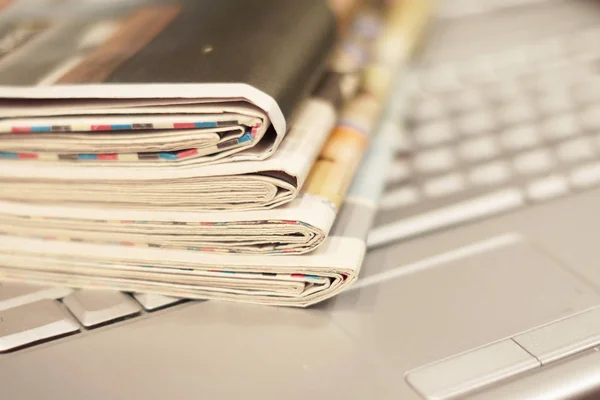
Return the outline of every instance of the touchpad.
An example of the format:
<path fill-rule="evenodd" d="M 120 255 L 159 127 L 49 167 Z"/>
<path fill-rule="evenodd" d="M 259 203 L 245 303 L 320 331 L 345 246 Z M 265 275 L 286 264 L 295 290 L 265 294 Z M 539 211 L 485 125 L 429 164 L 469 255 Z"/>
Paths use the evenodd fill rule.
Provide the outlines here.
<path fill-rule="evenodd" d="M 393 260 L 383 258 L 384 266 L 380 265 L 382 257 L 367 257 L 363 268 L 368 269 L 371 262 L 378 262 L 376 269 L 381 272 L 358 281 L 355 289 L 345 292 L 327 306 L 337 324 L 357 340 L 362 348 L 387 361 L 402 372 L 500 340 L 598 304 L 600 299 L 587 284 L 571 273 L 545 249 L 539 248 L 521 236 L 510 234 L 475 243 L 408 265 L 393 265 Z"/>

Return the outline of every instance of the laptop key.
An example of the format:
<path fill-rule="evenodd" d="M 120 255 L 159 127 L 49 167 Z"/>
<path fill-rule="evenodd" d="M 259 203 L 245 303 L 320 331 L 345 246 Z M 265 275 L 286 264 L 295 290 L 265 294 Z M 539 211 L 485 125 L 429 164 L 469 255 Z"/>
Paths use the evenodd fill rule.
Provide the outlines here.
<path fill-rule="evenodd" d="M 459 153 L 464 160 L 472 163 L 491 159 L 499 155 L 500 150 L 494 138 L 490 136 L 484 136 L 463 142 L 459 147 Z"/>
<path fill-rule="evenodd" d="M 573 102 L 569 95 L 568 91 L 565 89 L 548 89 L 541 94 L 537 104 L 539 111 L 545 115 L 554 115 L 561 112 L 565 112 L 571 109 Z"/>
<path fill-rule="evenodd" d="M 414 132 L 415 141 L 422 147 L 432 146 L 449 142 L 454 138 L 454 133 L 449 121 L 442 120 L 433 122 L 419 126 Z"/>
<path fill-rule="evenodd" d="M 569 177 L 571 185 L 576 188 L 584 189 L 600 184 L 600 163 L 596 162 L 578 167 L 571 172 Z"/>
<path fill-rule="evenodd" d="M 558 175 L 555 175 L 535 181 L 528 186 L 527 191 L 528 196 L 531 200 L 538 201 L 547 200 L 551 198 L 557 197 L 566 193 L 570 190 L 566 178 Z"/>
<path fill-rule="evenodd" d="M 139 293 L 134 293 L 133 295 L 136 300 L 148 311 L 153 311 L 165 307 L 176 304 L 184 300 L 183 299 L 167 296 L 157 294 Z"/>
<path fill-rule="evenodd" d="M 434 178 L 424 183 L 423 190 L 428 197 L 440 197 L 460 192 L 466 188 L 466 184 L 464 176 L 458 173 L 454 173 Z"/>
<path fill-rule="evenodd" d="M 512 172 L 506 161 L 495 161 L 490 163 L 478 166 L 472 169 L 469 173 L 469 178 L 471 182 L 477 185 L 490 185 L 499 184 L 508 181 L 512 176 Z"/>
<path fill-rule="evenodd" d="M 537 128 L 533 125 L 524 125 L 510 128 L 502 133 L 500 139 L 503 145 L 507 151 L 519 151 L 534 147 L 535 147 L 541 142 Z"/>
<path fill-rule="evenodd" d="M 579 120 L 582 128 L 588 131 L 592 132 L 596 132 L 600 127 L 600 104 L 596 104 L 585 109 L 579 114 Z"/>
<path fill-rule="evenodd" d="M 457 127 L 461 134 L 467 136 L 472 136 L 479 135 L 493 131 L 496 127 L 496 121 L 493 113 L 488 110 L 481 111 L 462 115 L 456 121 Z"/>
<path fill-rule="evenodd" d="M 35 302 L 0 311 L 0 353 L 9 351 L 46 340 L 77 332 L 80 328 L 78 324 L 61 308 L 60 303 L 54 300 L 41 300 Z"/>
<path fill-rule="evenodd" d="M 0 311 L 45 299 L 58 299 L 69 295 L 73 290 L 69 288 L 61 287 L 49 287 L 13 282 L 0 282 Z"/>
<path fill-rule="evenodd" d="M 141 311 L 140 305 L 128 296 L 120 292 L 114 291 L 109 291 L 85 289 L 74 292 L 62 301 L 85 328 L 91 328 L 130 316 L 137 314 Z"/>
<path fill-rule="evenodd" d="M 551 153 L 546 149 L 538 149 L 522 154 L 514 158 L 514 167 L 517 172 L 524 175 L 542 173 L 550 170 L 555 163 Z"/>
<path fill-rule="evenodd" d="M 559 159 L 566 163 L 573 163 L 593 160 L 595 156 L 593 141 L 587 137 L 583 137 L 565 142 L 559 145 L 556 150 Z"/>
<path fill-rule="evenodd" d="M 413 186 L 406 186 L 398 189 L 393 190 L 386 193 L 382 196 L 379 207 L 383 210 L 389 210 L 397 208 L 404 207 L 416 204 L 420 200 L 420 196 L 419 192 L 417 188 Z"/>
<path fill-rule="evenodd" d="M 579 135 L 581 131 L 577 118 L 572 114 L 563 114 L 551 117 L 547 119 L 541 124 L 540 131 L 545 138 L 550 141 L 559 140 Z"/>
<path fill-rule="evenodd" d="M 505 126 L 511 126 L 529 122 L 534 120 L 536 115 L 535 110 L 530 100 L 524 97 L 513 99 L 511 102 L 499 107 L 497 111 L 499 120 L 499 122 Z"/>
<path fill-rule="evenodd" d="M 449 147 L 444 147 L 419 153 L 414 158 L 414 168 L 419 172 L 423 174 L 430 174 L 445 171 L 454 168 L 456 164 L 456 158 L 451 148 Z"/>

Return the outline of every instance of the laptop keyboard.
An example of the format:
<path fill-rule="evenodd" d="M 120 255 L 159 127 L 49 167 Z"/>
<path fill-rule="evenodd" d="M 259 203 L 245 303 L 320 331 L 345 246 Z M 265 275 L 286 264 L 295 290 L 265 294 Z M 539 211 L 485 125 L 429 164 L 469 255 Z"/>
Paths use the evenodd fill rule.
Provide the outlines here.
<path fill-rule="evenodd" d="M 412 86 L 404 137 L 389 173 L 378 216 L 368 242 L 371 248 L 493 215 L 590 188 L 600 182 L 600 48 L 597 44 L 600 37 L 600 28 L 595 28 L 565 36 L 556 37 L 531 45 L 458 63 L 420 67 L 417 71 Z"/>
<path fill-rule="evenodd" d="M 593 29 L 457 63 L 427 66 L 418 69 L 411 90 L 412 96 L 406 122 L 406 133 L 398 147 L 377 218 L 369 239 L 369 247 L 375 247 L 490 216 L 593 187 L 600 182 L 600 49 L 597 45 L 600 29 Z M 159 295 L 44 287 L 18 283 L 0 282 L 0 353 L 10 352 L 71 335 L 83 335 L 101 327 L 181 304 L 184 300 Z"/>
<path fill-rule="evenodd" d="M 182 303 L 183 299 L 151 294 L 128 294 L 115 291 L 93 290 L 74 290 L 69 288 L 36 286 L 22 283 L 0 282 L 0 353 L 9 352 L 25 348 L 69 335 L 86 333 L 97 328 L 140 316 Z"/>

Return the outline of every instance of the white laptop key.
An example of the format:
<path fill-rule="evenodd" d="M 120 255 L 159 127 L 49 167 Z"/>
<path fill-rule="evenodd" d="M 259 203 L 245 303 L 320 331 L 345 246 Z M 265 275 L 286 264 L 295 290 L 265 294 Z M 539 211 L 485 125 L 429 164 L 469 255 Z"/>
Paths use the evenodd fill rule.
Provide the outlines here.
<path fill-rule="evenodd" d="M 484 91 L 484 95 L 490 100 L 496 103 L 502 104 L 507 103 L 517 98 L 521 98 L 522 94 L 522 89 L 518 84 L 511 80 L 507 81 L 503 81 L 492 84 L 485 86 Z"/>
<path fill-rule="evenodd" d="M 509 339 L 480 348 L 409 372 L 406 377 L 407 381 L 424 397 L 429 400 L 442 400 L 455 398 L 496 382 L 530 370 L 540 366 L 540 362 L 533 357 L 513 341 Z"/>
<path fill-rule="evenodd" d="M 431 68 L 428 73 L 421 76 L 424 78 L 420 83 L 427 91 L 435 91 L 454 90 L 460 88 L 461 84 L 458 79 L 455 69 L 452 65 L 442 65 Z"/>
<path fill-rule="evenodd" d="M 513 339 L 529 352 L 541 361 L 543 365 L 582 351 L 600 344 L 600 308 L 595 308 L 567 318 L 533 330 L 515 337 Z"/>
<path fill-rule="evenodd" d="M 46 299 L 26 304 L 6 310 L 0 311 L 0 353 L 4 352 L 41 341 L 79 331 L 79 326 L 61 307 L 59 302 Z"/>
<path fill-rule="evenodd" d="M 494 54 L 490 56 L 494 71 L 499 78 L 504 80 L 513 78 L 523 73 L 528 67 L 525 61 L 524 52 L 518 50 L 514 51 L 503 52 L 499 54 Z"/>
<path fill-rule="evenodd" d="M 597 163 L 588 164 L 578 167 L 571 172 L 569 177 L 571 185 L 576 188 L 586 188 L 600 184 L 600 163 L 596 162 Z"/>
<path fill-rule="evenodd" d="M 600 101 L 600 80 L 591 80 L 574 85 L 572 89 L 574 99 L 577 103 L 582 104 L 594 103 Z"/>
<path fill-rule="evenodd" d="M 545 200 L 565 194 L 569 191 L 569 186 L 566 177 L 555 175 L 535 181 L 527 186 L 527 194 L 530 199 L 538 201 Z"/>
<path fill-rule="evenodd" d="M 478 85 L 497 80 L 497 76 L 491 63 L 484 60 L 474 63 L 472 62 L 460 63 L 457 68 L 457 72 L 461 81 L 468 85 Z"/>
<path fill-rule="evenodd" d="M 456 158 L 451 148 L 447 147 L 439 148 L 422 152 L 416 155 L 414 159 L 414 167 L 418 172 L 427 174 L 430 173 L 445 171 L 454 167 L 456 163 Z"/>
<path fill-rule="evenodd" d="M 559 42 L 555 40 L 546 40 L 527 47 L 524 52 L 523 51 L 527 63 L 538 63 L 542 68 L 547 63 L 555 60 L 559 58 L 562 52 L 562 48 Z"/>
<path fill-rule="evenodd" d="M 597 132 L 600 128 L 600 104 L 596 104 L 588 107 L 579 114 L 579 119 L 581 127 L 585 130 L 592 132 Z"/>
<path fill-rule="evenodd" d="M 538 149 L 515 157 L 514 162 L 514 166 L 517 172 L 521 174 L 534 174 L 544 172 L 551 169 L 554 164 L 554 160 L 550 152 L 546 149 Z"/>
<path fill-rule="evenodd" d="M 540 137 L 537 128 L 533 125 L 522 125 L 509 128 L 503 132 L 500 137 L 500 141 L 507 150 L 512 151 L 518 151 L 534 147 L 540 143 Z"/>
<path fill-rule="evenodd" d="M 495 139 L 489 136 L 486 136 L 469 140 L 461 144 L 459 148 L 459 154 L 466 162 L 477 162 L 491 159 L 497 156 L 500 151 Z"/>
<path fill-rule="evenodd" d="M 446 104 L 446 108 L 455 113 L 470 112 L 482 108 L 485 104 L 483 97 L 477 92 L 473 90 L 459 90 L 461 91 L 454 92 L 446 97 L 445 104 Z"/>
<path fill-rule="evenodd" d="M 420 146 L 425 147 L 442 144 L 452 140 L 454 135 L 453 129 L 448 121 L 443 120 L 441 121 L 435 121 L 419 126 L 414 132 L 414 137 L 416 141 Z"/>
<path fill-rule="evenodd" d="M 469 172 L 469 178 L 471 182 L 477 185 L 489 185 L 498 184 L 506 181 L 513 175 L 507 163 L 503 161 L 495 161 L 493 162 L 475 167 Z"/>
<path fill-rule="evenodd" d="M 63 302 L 80 322 L 86 327 L 91 327 L 125 317 L 136 314 L 141 310 L 138 304 L 132 299 L 121 292 L 100 290 L 83 289 L 73 293 L 64 299 Z"/>
<path fill-rule="evenodd" d="M 522 97 L 506 104 L 498 110 L 500 122 L 505 125 L 516 125 L 531 121 L 535 118 L 535 112 L 530 102 Z"/>
<path fill-rule="evenodd" d="M 464 176 L 458 173 L 454 173 L 432 179 L 426 182 L 423 186 L 423 190 L 428 197 L 439 197 L 457 193 L 458 192 L 465 189 L 466 186 Z"/>
<path fill-rule="evenodd" d="M 423 97 L 416 101 L 411 114 L 412 117 L 420 121 L 422 121 L 439 118 L 445 115 L 445 111 L 443 105 L 441 101 L 434 97 Z"/>
<path fill-rule="evenodd" d="M 73 290 L 69 288 L 61 287 L 53 287 L 41 286 L 15 282 L 0 282 L 0 311 L 45 299 L 58 299 L 69 295 Z"/>
<path fill-rule="evenodd" d="M 383 195 L 381 199 L 379 207 L 383 210 L 387 210 L 414 205 L 419 201 L 420 197 L 419 191 L 413 186 L 408 186 L 393 190 L 388 192 Z"/>
<path fill-rule="evenodd" d="M 178 303 L 182 301 L 182 299 L 176 298 L 174 297 L 156 294 L 140 293 L 134 293 L 133 295 L 136 300 L 148 311 L 153 311 L 157 309 Z"/>
<path fill-rule="evenodd" d="M 557 84 L 558 81 L 562 85 L 573 84 L 581 80 L 581 77 L 586 75 L 589 73 L 587 65 L 571 63 L 567 60 L 559 60 L 549 69 L 536 74 L 535 79 L 535 83 L 538 88 L 550 87 Z"/>
<path fill-rule="evenodd" d="M 487 133 L 493 130 L 496 127 L 494 115 L 488 110 L 482 110 L 482 111 L 466 114 L 457 119 L 457 127 L 461 134 L 469 136 Z"/>
<path fill-rule="evenodd" d="M 575 136 L 581 133 L 579 122 L 575 115 L 571 114 L 562 114 L 560 115 L 554 116 L 544 120 L 541 124 L 539 130 L 542 136 L 549 140 L 558 140 Z"/>
<path fill-rule="evenodd" d="M 410 164 L 408 160 L 395 160 L 391 165 L 388 173 L 386 177 L 386 182 L 400 182 L 410 177 L 411 175 L 411 171 Z"/>
<path fill-rule="evenodd" d="M 538 110 L 542 113 L 546 115 L 550 115 L 569 110 L 573 105 L 572 100 L 568 92 L 564 89 L 556 89 L 550 90 L 544 92 L 539 95 L 538 104 Z"/>
<path fill-rule="evenodd" d="M 517 208 L 525 204 L 524 194 L 516 187 L 503 190 L 438 209 L 418 215 L 409 217 L 372 229 L 368 238 L 368 247 L 380 246 L 394 241 L 401 240 L 438 229 L 474 220 L 478 218 L 486 217 Z"/>
<path fill-rule="evenodd" d="M 582 137 L 580 138 L 574 139 L 560 144 L 556 149 L 557 155 L 560 160 L 566 163 L 572 163 L 588 161 L 594 158 L 594 145 L 592 141 L 589 137 Z"/>

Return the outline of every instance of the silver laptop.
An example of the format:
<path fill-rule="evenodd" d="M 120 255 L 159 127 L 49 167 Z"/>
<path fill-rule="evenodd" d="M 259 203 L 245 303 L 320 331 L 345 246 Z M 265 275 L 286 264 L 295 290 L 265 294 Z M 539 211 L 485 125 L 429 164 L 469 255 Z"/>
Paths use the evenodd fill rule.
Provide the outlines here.
<path fill-rule="evenodd" d="M 600 2 L 569 0 L 508 1 L 446 0 L 415 67 L 404 141 L 399 146 L 376 223 L 369 240 L 370 249 L 358 284 L 331 301 L 308 310 L 274 308 L 214 302 L 182 302 L 176 298 L 0 284 L 0 377 L 0 399 L 235 399 L 296 399 L 319 398 L 372 399 L 547 399 L 598 398 L 600 394 L 600 74 Z"/>

